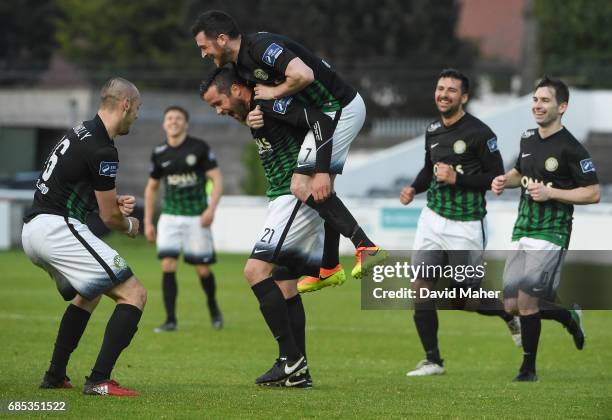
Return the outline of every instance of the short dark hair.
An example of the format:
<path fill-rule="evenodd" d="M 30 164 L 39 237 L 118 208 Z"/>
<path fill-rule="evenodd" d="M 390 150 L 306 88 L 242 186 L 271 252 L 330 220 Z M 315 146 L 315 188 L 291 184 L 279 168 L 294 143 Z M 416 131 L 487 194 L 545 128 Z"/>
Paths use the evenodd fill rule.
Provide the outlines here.
<path fill-rule="evenodd" d="M 220 67 L 212 71 L 208 76 L 200 85 L 200 96 L 203 96 L 212 85 L 216 86 L 219 93 L 229 95 L 232 84 L 247 85 L 238 75 L 232 67 Z"/>
<path fill-rule="evenodd" d="M 222 11 L 216 10 L 210 10 L 200 14 L 192 26 L 191 31 L 194 37 L 201 32 L 204 32 L 207 38 L 216 38 L 221 34 L 226 34 L 232 39 L 236 38 L 240 35 L 240 31 L 234 19 L 228 14 Z"/>
<path fill-rule="evenodd" d="M 468 77 L 458 70 L 451 68 L 446 68 L 441 71 L 438 77 L 438 80 L 442 78 L 452 78 L 461 81 L 461 90 L 462 94 L 469 94 L 470 90 L 470 81 Z"/>
<path fill-rule="evenodd" d="M 171 105 L 164 110 L 164 117 L 168 112 L 173 111 L 177 111 L 183 114 L 187 123 L 189 120 L 189 114 L 187 110 L 177 105 Z"/>
<path fill-rule="evenodd" d="M 537 90 L 538 88 L 545 87 L 553 88 L 555 93 L 555 97 L 558 104 L 560 104 L 564 102 L 567 103 L 569 102 L 569 90 L 567 86 L 564 82 L 559 79 L 555 79 L 548 76 L 549 75 L 544 75 L 542 79 L 538 82 L 535 89 Z"/>

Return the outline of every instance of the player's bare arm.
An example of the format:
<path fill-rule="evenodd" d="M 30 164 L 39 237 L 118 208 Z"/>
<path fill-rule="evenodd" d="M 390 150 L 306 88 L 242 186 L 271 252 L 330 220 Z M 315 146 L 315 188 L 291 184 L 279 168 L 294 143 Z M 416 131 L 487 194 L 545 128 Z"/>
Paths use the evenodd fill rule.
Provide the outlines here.
<path fill-rule="evenodd" d="M 506 173 L 506 174 L 495 177 L 492 182 L 491 186 L 492 192 L 497 195 L 501 195 L 505 188 L 516 188 L 520 186 L 521 178 L 521 173 L 517 169 L 513 168 Z"/>
<path fill-rule="evenodd" d="M 155 241 L 156 237 L 156 230 L 153 221 L 155 210 L 155 204 L 159 188 L 160 181 L 150 177 L 145 188 L 144 199 L 145 199 L 144 206 L 144 225 L 146 238 L 150 241 Z"/>
<path fill-rule="evenodd" d="M 99 208 L 100 217 L 104 224 L 111 229 L 124 233 L 130 237 L 134 237 L 137 235 L 139 228 L 139 222 L 137 218 L 133 217 L 125 217 L 122 213 L 117 202 L 116 188 L 108 191 L 95 191 L 96 198 Z"/>
<path fill-rule="evenodd" d="M 276 86 L 271 86 L 259 84 L 256 85 L 254 90 L 255 94 L 255 99 L 268 100 L 273 99 L 277 99 L 294 94 L 302 90 L 314 81 L 314 75 L 313 70 L 298 57 L 296 57 L 290 61 L 285 70 L 285 80 L 280 84 Z"/>
<path fill-rule="evenodd" d="M 600 199 L 600 188 L 598 184 L 566 190 L 551 187 L 541 183 L 529 183 L 528 188 L 529 193 L 534 200 L 540 202 L 551 200 L 559 201 L 565 204 L 577 204 L 575 205 L 593 204 L 598 203 Z"/>
<path fill-rule="evenodd" d="M 223 189 L 223 181 L 220 169 L 218 168 L 214 168 L 206 172 L 207 179 L 211 180 L 213 184 L 213 189 L 211 193 L 210 201 L 207 208 L 202 214 L 201 218 L 201 222 L 203 227 L 209 226 L 213 223 L 214 219 L 214 215 L 217 207 L 222 195 Z"/>

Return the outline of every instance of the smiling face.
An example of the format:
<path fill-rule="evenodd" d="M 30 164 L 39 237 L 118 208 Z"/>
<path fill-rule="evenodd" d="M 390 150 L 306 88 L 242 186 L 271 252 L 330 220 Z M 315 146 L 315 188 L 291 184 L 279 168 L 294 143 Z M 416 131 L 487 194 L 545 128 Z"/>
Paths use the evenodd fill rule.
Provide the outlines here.
<path fill-rule="evenodd" d="M 181 111 L 175 110 L 170 110 L 165 114 L 163 124 L 163 128 L 167 136 L 173 138 L 180 137 L 184 135 L 187 131 L 188 125 L 187 120 L 185 116 Z"/>
<path fill-rule="evenodd" d="M 554 123 L 559 121 L 567 108 L 567 102 L 563 102 L 559 105 L 557 102 L 554 88 L 546 86 L 537 89 L 534 94 L 532 100 L 532 113 L 537 124 L 542 127 L 547 127 Z"/>
<path fill-rule="evenodd" d="M 443 77 L 438 80 L 435 93 L 435 101 L 437 109 L 443 116 L 448 117 L 452 116 L 461 111 L 463 106 L 467 102 L 468 98 L 467 93 L 463 93 L 461 88 L 462 82 L 458 79 L 447 77 Z"/>
<path fill-rule="evenodd" d="M 202 30 L 195 37 L 195 41 L 201 52 L 202 58 L 207 59 L 211 59 L 217 67 L 221 67 L 230 62 L 231 62 L 231 52 L 228 44 L 229 38 L 226 34 L 221 34 L 216 38 L 208 38 Z"/>
<path fill-rule="evenodd" d="M 232 117 L 242 123 L 246 120 L 249 110 L 248 104 L 243 96 L 239 92 L 240 88 L 236 85 L 232 85 L 229 95 L 219 92 L 216 85 L 211 85 L 205 93 L 204 92 L 203 99 L 212 107 L 213 107 L 218 115 L 227 115 Z"/>

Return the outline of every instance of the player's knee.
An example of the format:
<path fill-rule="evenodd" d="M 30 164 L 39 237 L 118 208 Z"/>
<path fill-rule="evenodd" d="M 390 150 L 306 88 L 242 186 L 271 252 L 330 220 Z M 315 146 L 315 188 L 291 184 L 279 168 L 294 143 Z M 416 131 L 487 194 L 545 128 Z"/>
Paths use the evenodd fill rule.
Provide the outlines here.
<path fill-rule="evenodd" d="M 210 270 L 208 266 L 206 265 L 197 265 L 196 268 L 197 273 L 199 277 L 208 277 L 210 274 Z"/>
<path fill-rule="evenodd" d="M 176 259 L 172 258 L 163 258 L 161 262 L 161 267 L 163 272 L 175 272 L 177 263 Z"/>
<path fill-rule="evenodd" d="M 252 285 L 271 276 L 272 270 L 271 264 L 266 263 L 262 261 L 250 259 L 247 262 L 244 268 L 244 275 L 247 281 Z"/>
<path fill-rule="evenodd" d="M 505 312 L 506 312 L 513 315 L 518 315 L 519 313 L 517 305 L 515 299 L 513 302 L 505 301 L 504 304 L 504 308 Z"/>
<path fill-rule="evenodd" d="M 108 293 L 109 296 L 115 300 L 117 304 L 129 304 L 137 307 L 143 309 L 147 300 L 147 292 L 143 285 L 134 277 L 131 278 Z"/>
<path fill-rule="evenodd" d="M 94 312 L 93 311 L 96 307 L 100 300 L 101 296 L 99 296 L 91 300 L 89 300 L 77 294 L 75 298 L 73 299 L 72 304 L 90 313 Z"/>

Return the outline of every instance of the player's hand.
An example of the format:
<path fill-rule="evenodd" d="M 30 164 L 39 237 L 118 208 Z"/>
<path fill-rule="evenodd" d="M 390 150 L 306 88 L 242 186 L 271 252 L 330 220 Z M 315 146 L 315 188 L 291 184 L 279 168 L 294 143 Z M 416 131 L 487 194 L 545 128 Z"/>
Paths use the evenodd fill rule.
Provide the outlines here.
<path fill-rule="evenodd" d="M 312 194 L 314 198 L 316 203 L 320 203 L 327 200 L 331 194 L 331 179 L 329 173 L 316 173 L 313 177 L 311 184 Z"/>
<path fill-rule="evenodd" d="M 200 219 L 201 225 L 202 227 L 206 227 L 210 226 L 213 222 L 214 218 L 214 210 L 210 207 L 208 207 L 201 215 L 201 221 Z"/>
<path fill-rule="evenodd" d="M 254 91 L 255 94 L 254 99 L 265 100 L 270 100 L 275 99 L 274 96 L 274 86 L 270 86 L 261 84 L 256 84 Z"/>
<path fill-rule="evenodd" d="M 507 180 L 506 176 L 504 175 L 500 175 L 496 177 L 492 180 L 491 187 L 492 192 L 496 194 L 496 195 L 500 195 L 504 192 Z"/>
<path fill-rule="evenodd" d="M 145 223 L 145 236 L 148 241 L 153 242 L 156 240 L 156 229 L 154 225 L 150 223 Z"/>
<path fill-rule="evenodd" d="M 405 205 L 407 205 L 412 202 L 414 198 L 416 193 L 415 189 L 411 186 L 407 186 L 401 191 L 400 196 L 400 202 Z"/>
<path fill-rule="evenodd" d="M 253 129 L 258 129 L 264 127 L 264 115 L 258 104 L 255 109 L 249 112 L 246 119 L 246 125 Z"/>
<path fill-rule="evenodd" d="M 118 195 L 117 198 L 117 203 L 119 207 L 121 213 L 126 217 L 132 214 L 135 206 L 136 201 L 134 196 L 128 195 Z"/>
<path fill-rule="evenodd" d="M 440 162 L 436 164 L 435 176 L 438 182 L 443 182 L 450 185 L 454 185 L 456 182 L 456 172 L 452 166 L 445 163 Z"/>
<path fill-rule="evenodd" d="M 544 202 L 550 200 L 550 188 L 542 183 L 533 182 L 529 182 L 527 188 L 528 192 L 534 201 L 539 202 Z"/>
<path fill-rule="evenodd" d="M 129 229 L 126 233 L 126 235 L 132 238 L 136 237 L 139 231 L 139 221 L 137 218 L 133 217 L 128 217 L 128 218 L 131 222 L 131 229 Z"/>

